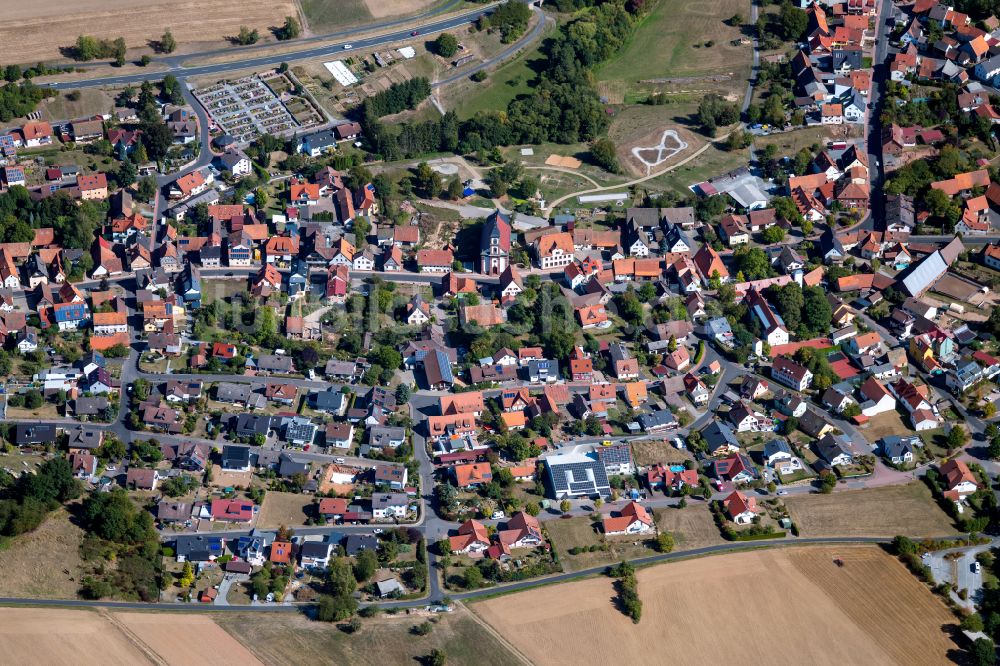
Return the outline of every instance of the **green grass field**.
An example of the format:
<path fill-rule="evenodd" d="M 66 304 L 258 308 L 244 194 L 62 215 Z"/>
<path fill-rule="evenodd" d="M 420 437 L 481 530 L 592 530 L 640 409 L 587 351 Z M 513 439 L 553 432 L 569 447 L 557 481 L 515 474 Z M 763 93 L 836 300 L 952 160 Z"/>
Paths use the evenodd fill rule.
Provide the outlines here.
<path fill-rule="evenodd" d="M 372 16 L 363 0 L 300 0 L 301 9 L 310 30 L 315 33 L 321 33 L 330 31 L 342 26 L 359 23 L 372 18 Z"/>
<path fill-rule="evenodd" d="M 738 13 L 749 17 L 750 3 L 745 0 L 661 0 L 637 29 L 632 39 L 619 54 L 597 69 L 596 75 L 600 81 L 624 81 L 634 83 L 641 80 L 729 73 L 733 74 L 735 80 L 748 70 L 750 59 L 750 46 L 730 44 L 740 38 L 740 28 L 727 26 L 724 21 Z M 704 44 L 714 42 L 710 47 Z"/>
<path fill-rule="evenodd" d="M 461 119 L 470 118 L 480 111 L 505 110 L 510 101 L 521 95 L 528 94 L 537 78 L 537 72 L 544 64 L 545 57 L 540 50 L 544 37 L 534 47 L 494 70 L 488 71 L 488 78 L 480 83 L 472 83 L 473 88 L 465 85 L 454 86 L 447 96 L 453 100 L 445 105 L 455 111 Z M 552 34 L 551 29 L 546 35 Z"/>

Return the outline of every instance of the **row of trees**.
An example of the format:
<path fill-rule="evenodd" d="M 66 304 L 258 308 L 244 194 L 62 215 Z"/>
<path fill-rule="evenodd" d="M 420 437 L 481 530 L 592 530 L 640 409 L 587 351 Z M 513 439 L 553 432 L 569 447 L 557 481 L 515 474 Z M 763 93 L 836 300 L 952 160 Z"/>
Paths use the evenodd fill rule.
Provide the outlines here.
<path fill-rule="evenodd" d="M 75 44 L 70 50 L 73 58 L 80 61 L 89 61 L 102 58 L 113 59 L 118 66 L 124 65 L 127 48 L 124 38 L 120 37 L 113 40 L 84 35 L 80 35 Z"/>

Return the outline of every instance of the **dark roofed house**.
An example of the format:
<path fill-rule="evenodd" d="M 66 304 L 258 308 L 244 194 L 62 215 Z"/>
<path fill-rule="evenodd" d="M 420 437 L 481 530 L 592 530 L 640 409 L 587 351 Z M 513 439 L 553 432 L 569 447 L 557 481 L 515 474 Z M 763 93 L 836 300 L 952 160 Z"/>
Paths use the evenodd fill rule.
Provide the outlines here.
<path fill-rule="evenodd" d="M 223 470 L 246 471 L 250 469 L 250 452 L 249 448 L 241 446 L 224 446 L 221 455 L 221 466 Z"/>
<path fill-rule="evenodd" d="M 57 431 L 55 426 L 42 424 L 32 424 L 18 423 L 15 429 L 15 443 L 19 446 L 25 446 L 43 444 L 52 444 L 56 442 Z"/>

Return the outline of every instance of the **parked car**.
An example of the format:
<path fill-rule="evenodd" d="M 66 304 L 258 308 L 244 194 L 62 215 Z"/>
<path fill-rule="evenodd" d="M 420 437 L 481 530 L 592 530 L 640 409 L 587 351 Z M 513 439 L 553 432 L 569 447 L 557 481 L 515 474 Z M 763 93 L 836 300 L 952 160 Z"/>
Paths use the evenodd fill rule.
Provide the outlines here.
<path fill-rule="evenodd" d="M 974 561 L 972 565 L 972 571 L 978 575 L 981 571 L 981 563 L 978 561 Z"/>

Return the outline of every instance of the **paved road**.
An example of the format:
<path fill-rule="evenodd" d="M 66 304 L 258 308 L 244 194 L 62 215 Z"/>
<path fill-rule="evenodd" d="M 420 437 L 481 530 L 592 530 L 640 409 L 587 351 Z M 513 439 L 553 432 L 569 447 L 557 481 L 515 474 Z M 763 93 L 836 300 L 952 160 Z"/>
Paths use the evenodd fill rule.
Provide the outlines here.
<path fill-rule="evenodd" d="M 869 98 L 868 122 L 866 127 L 871 191 L 870 196 L 871 207 L 869 221 L 876 229 L 883 229 L 885 221 L 884 180 L 884 166 L 882 162 L 882 147 L 881 142 L 882 132 L 880 118 L 882 107 L 882 96 L 887 79 L 888 68 L 885 61 L 889 52 L 888 21 L 892 8 L 892 0 L 881 0 L 876 23 L 876 38 L 873 59 L 873 73 Z"/>
<path fill-rule="evenodd" d="M 140 83 L 146 80 L 158 80 L 168 73 L 180 78 L 213 75 L 244 69 L 263 69 L 277 66 L 284 62 L 340 56 L 345 53 L 344 46 L 350 45 L 352 50 L 368 50 L 413 39 L 410 33 L 415 29 L 422 37 L 462 27 L 475 21 L 481 14 L 493 12 L 495 4 L 441 19 L 437 19 L 408 28 L 395 30 L 371 37 L 351 39 L 350 34 L 358 34 L 359 30 L 348 33 L 337 33 L 335 37 L 345 37 L 345 39 L 330 45 L 308 48 L 288 53 L 249 57 L 229 62 L 189 67 L 173 62 L 167 69 L 154 72 L 101 77 L 92 79 L 44 84 L 57 89 L 74 89 L 105 86 L 121 86 Z M 540 35 L 540 30 L 536 28 L 530 35 L 536 37 Z M 513 52 L 521 47 L 520 43 L 517 48 L 507 50 Z M 275 47 L 269 43 L 261 46 Z M 247 49 L 248 56 L 254 51 Z M 227 50 L 222 53 L 230 53 L 235 51 Z M 471 75 L 471 70 L 462 76 Z"/>
<path fill-rule="evenodd" d="M 10 605 L 157 610 L 193 612 L 298 612 L 312 604 L 298 604 L 288 605 L 278 604 L 262 605 L 220 606 L 191 603 L 164 603 L 114 602 L 79 600 L 28 599 L 1 597 L 0 605 Z M 709 555 L 753 549 L 766 549 L 801 545 L 871 544 L 890 543 L 892 539 L 885 537 L 807 537 L 748 542 L 732 542 L 701 548 L 654 555 L 631 560 L 634 565 L 641 566 Z M 539 586 L 570 581 L 603 573 L 608 567 L 599 566 L 583 570 L 465 592 L 448 594 L 454 600 L 469 600 L 485 596 L 519 591 Z M 434 601 L 441 599 L 439 595 L 431 594 L 427 598 L 416 600 L 377 602 L 368 604 L 388 609 L 395 608 L 411 608 L 425 606 L 429 600 Z"/>

